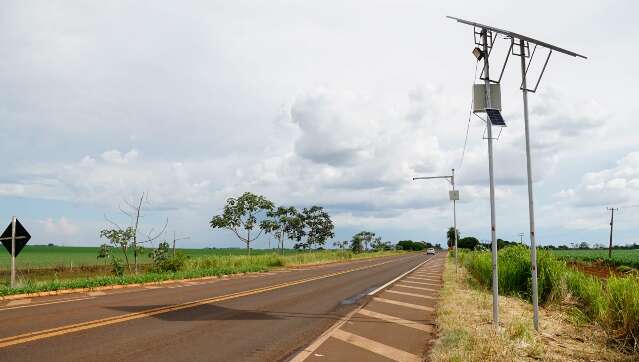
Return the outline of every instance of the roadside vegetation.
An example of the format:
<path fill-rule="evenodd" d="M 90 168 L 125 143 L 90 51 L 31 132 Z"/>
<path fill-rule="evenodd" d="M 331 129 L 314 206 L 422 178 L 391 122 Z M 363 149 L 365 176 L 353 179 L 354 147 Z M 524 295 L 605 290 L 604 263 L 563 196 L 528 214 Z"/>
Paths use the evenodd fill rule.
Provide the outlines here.
<path fill-rule="evenodd" d="M 639 349 L 639 277 L 634 275 L 622 276 L 612 276 L 606 280 L 587 275 L 571 268 L 551 251 L 539 250 L 538 259 L 539 300 L 542 306 L 559 306 L 565 309 L 577 324 L 595 324 L 603 329 L 609 338 L 621 349 L 637 353 Z M 499 262 L 499 289 L 501 294 L 530 300 L 530 253 L 528 247 L 521 245 L 515 245 L 501 249 L 498 254 Z M 480 285 L 490 289 L 492 271 L 491 254 L 487 251 L 460 251 L 460 260 L 462 264 Z"/>
<path fill-rule="evenodd" d="M 513 296 L 504 296 L 500 298 L 500 311 L 501 329 L 495 329 L 492 324 L 492 301 L 490 292 L 481 284 L 464 268 L 459 268 L 457 276 L 451 259 L 448 261 L 444 275 L 444 282 L 437 310 L 437 322 L 439 330 L 439 337 L 431 349 L 429 359 L 436 362 L 451 361 L 532 361 L 539 360 L 558 361 L 591 360 L 604 361 L 629 361 L 636 360 L 636 355 L 624 354 L 609 346 L 607 333 L 601 326 L 584 321 L 576 324 L 568 309 L 557 304 L 547 305 L 540 309 L 540 333 L 536 333 L 532 327 L 532 306 L 523 299 Z"/>
<path fill-rule="evenodd" d="M 121 285 L 156 282 L 236 274 L 240 273 L 261 272 L 267 271 L 273 268 L 346 261 L 397 255 L 404 253 L 404 251 L 375 251 L 356 253 L 349 251 L 327 251 L 302 252 L 292 253 L 283 255 L 275 253 L 256 255 L 215 255 L 192 258 L 185 258 L 157 257 L 155 262 L 147 272 L 137 274 L 124 272 L 86 278 L 68 279 L 55 279 L 43 281 L 20 280 L 18 288 L 11 288 L 6 285 L 0 286 L 0 296 L 80 288 L 94 288 L 112 285 Z M 169 248 L 164 248 L 167 253 Z"/>
<path fill-rule="evenodd" d="M 8 282 L 0 286 L 0 295 L 18 294 L 80 288 L 95 288 L 104 286 L 134 284 L 265 271 L 272 268 L 345 261 L 394 255 L 410 251 L 418 251 L 433 246 L 429 243 L 404 240 L 394 245 L 372 232 L 364 230 L 357 233 L 349 240 L 333 241 L 334 250 L 325 250 L 326 243 L 334 237 L 334 225 L 327 211 L 322 206 L 314 205 L 299 210 L 291 206 L 278 206 L 263 196 L 245 192 L 240 197 L 227 199 L 221 214 L 213 216 L 209 223 L 213 230 L 226 230 L 239 239 L 246 249 L 177 249 L 174 240 L 172 244 L 164 238 L 168 218 L 158 233 L 151 229 L 145 232 L 141 231 L 142 212 L 147 201 L 144 193 L 134 202 L 125 202 L 126 207 L 120 207 L 120 211 L 129 218 L 129 223 L 119 223 L 108 218 L 109 228 L 102 229 L 98 235 L 108 242 L 96 248 L 68 248 L 52 246 L 28 247 L 18 261 L 18 288 L 7 287 Z M 277 242 L 277 249 L 253 250 L 251 245 L 259 238 L 269 233 Z M 35 266 L 48 268 L 37 268 L 32 274 L 28 268 Z M 2 273 L 8 280 L 8 274 L 5 269 Z M 149 247 L 156 242 L 157 247 Z"/>

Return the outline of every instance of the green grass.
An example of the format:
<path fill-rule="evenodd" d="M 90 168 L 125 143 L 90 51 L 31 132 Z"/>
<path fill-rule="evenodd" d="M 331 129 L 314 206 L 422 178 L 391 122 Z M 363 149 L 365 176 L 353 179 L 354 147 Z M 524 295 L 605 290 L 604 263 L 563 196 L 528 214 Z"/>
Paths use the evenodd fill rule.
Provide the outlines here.
<path fill-rule="evenodd" d="M 571 250 L 553 250 L 552 252 L 560 258 L 566 261 L 578 261 L 591 262 L 601 260 L 612 266 L 627 266 L 635 268 L 639 268 L 639 250 L 624 249 L 614 250 L 612 252 L 612 259 L 608 259 L 608 250 L 596 249 L 587 249 L 583 250 L 577 249 Z"/>
<path fill-rule="evenodd" d="M 86 278 L 58 279 L 52 274 L 52 280 L 41 281 L 21 280 L 17 288 L 12 289 L 5 285 L 0 285 L 0 295 L 6 295 L 39 292 L 75 288 L 92 288 L 109 285 L 121 284 L 121 285 L 153 282 L 176 279 L 184 279 L 201 277 L 265 271 L 275 267 L 322 263 L 396 255 L 406 253 L 401 251 L 370 252 L 355 254 L 349 251 L 331 251 L 295 252 L 291 251 L 286 255 L 279 255 L 272 252 L 255 253 L 250 256 L 225 254 L 221 251 L 216 255 L 207 255 L 188 258 L 184 270 L 176 272 L 156 273 L 149 272 L 136 275 L 124 275 L 123 277 L 101 276 Z"/>
<path fill-rule="evenodd" d="M 632 275 L 621 277 L 613 276 L 606 280 L 587 275 L 568 267 L 563 259 L 550 251 L 538 250 L 538 267 L 539 299 L 541 304 L 547 304 L 551 302 L 561 301 L 570 296 L 580 304 L 575 320 L 587 319 L 600 324 L 608 331 L 609 335 L 626 347 L 636 352 L 639 348 L 639 277 Z M 531 295 L 530 250 L 522 246 L 511 246 L 500 250 L 498 254 L 499 294 L 519 296 L 530 301 Z M 482 251 L 460 253 L 462 264 L 484 287 L 492 286 L 492 265 L 490 252 Z"/>
<path fill-rule="evenodd" d="M 63 268 L 100 265 L 104 265 L 104 260 L 97 259 L 98 251 L 99 247 L 68 247 L 58 246 L 52 247 L 40 245 L 27 245 L 18 256 L 16 261 L 18 269 Z M 181 251 L 189 257 L 196 257 L 212 255 L 246 255 L 246 249 L 242 248 L 223 248 L 221 249 L 176 249 Z M 4 250 L 0 250 L 0 270 L 9 270 L 11 263 L 10 255 Z M 273 253 L 273 250 L 253 249 L 252 254 L 256 255 Z M 148 252 L 144 252 L 139 258 L 140 263 L 150 263 L 151 261 L 148 256 Z M 121 249 L 113 249 L 113 254 L 119 258 L 124 259 Z M 287 249 L 284 254 L 299 253 L 295 250 Z M 131 262 L 133 261 L 133 257 L 132 253 L 127 253 Z"/>

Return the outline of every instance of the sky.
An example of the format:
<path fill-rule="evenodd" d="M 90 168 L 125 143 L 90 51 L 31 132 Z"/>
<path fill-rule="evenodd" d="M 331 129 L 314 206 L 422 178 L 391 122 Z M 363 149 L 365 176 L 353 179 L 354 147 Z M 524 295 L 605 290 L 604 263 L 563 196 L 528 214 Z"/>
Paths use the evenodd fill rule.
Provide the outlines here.
<path fill-rule="evenodd" d="M 542 245 L 585 241 L 606 244 L 609 236 L 610 207 L 620 208 L 615 215 L 615 243 L 639 242 L 639 176 L 639 151 L 636 127 L 637 102 L 639 29 L 634 15 L 639 11 L 636 1 L 581 1 L 578 5 L 553 1 L 520 2 L 422 1 L 9 1 L 1 0 L 0 27 L 0 153 L 5 157 L 0 182 L 0 223 L 16 215 L 31 233 L 33 244 L 99 245 L 99 230 L 110 227 L 107 218 L 123 225 L 131 221 L 119 210 L 144 192 L 148 196 L 142 219 L 143 233 L 159 230 L 168 218 L 167 239 L 175 232 L 184 247 L 242 247 L 232 233 L 209 228 L 209 219 L 221 212 L 226 199 L 248 191 L 265 196 L 278 205 L 324 206 L 336 225 L 336 240 L 346 240 L 359 230 L 369 230 L 389 241 L 408 239 L 442 242 L 453 219 L 445 180 L 412 181 L 412 177 L 449 174 L 454 167 L 460 196 L 457 219 L 461 235 L 490 239 L 487 142 L 484 121 L 469 114 L 473 81 L 478 83 L 472 28 L 445 18 L 449 15 L 510 29 L 588 56 L 587 60 L 554 53 L 537 92 L 529 96 L 537 238 Z M 528 239 L 528 204 L 519 57 L 510 57 L 501 84 L 503 114 L 508 126 L 494 131 L 500 138 L 494 142 L 497 236 L 507 240 Z M 509 42 L 499 37 L 491 54 L 493 76 L 499 73 Z M 529 77 L 537 76 L 544 53 L 541 48 L 532 63 Z M 263 236 L 254 247 L 268 247 L 270 238 Z"/>

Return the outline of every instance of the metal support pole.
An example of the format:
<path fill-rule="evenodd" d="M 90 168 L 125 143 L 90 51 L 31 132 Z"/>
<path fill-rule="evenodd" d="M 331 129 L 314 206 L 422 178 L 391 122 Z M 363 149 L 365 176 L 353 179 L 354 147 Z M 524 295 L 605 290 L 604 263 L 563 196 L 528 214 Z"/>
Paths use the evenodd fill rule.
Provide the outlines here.
<path fill-rule="evenodd" d="M 499 326 L 499 308 L 498 285 L 498 261 L 497 252 L 496 229 L 495 200 L 494 180 L 493 159 L 493 149 L 492 126 L 490 119 L 487 119 L 487 129 L 489 165 L 491 220 L 492 264 L 492 281 L 493 303 L 493 325 Z M 488 30 L 484 28 L 482 30 L 483 50 L 484 54 L 485 84 L 486 108 L 492 108 L 490 91 L 489 68 L 489 58 L 487 34 Z"/>
<path fill-rule="evenodd" d="M 458 233 L 456 221 L 456 200 L 454 196 L 453 198 L 453 206 L 454 224 L 454 228 L 455 234 L 454 232 L 455 244 L 454 246 L 455 250 L 455 270 L 457 274 L 458 266 Z M 452 186 L 453 194 L 455 193 L 455 184 L 454 167 L 452 170 L 451 182 Z"/>
<path fill-rule="evenodd" d="M 535 227 L 534 207 L 533 196 L 532 171 L 531 161 L 530 138 L 528 102 L 528 94 L 526 80 L 526 73 L 525 50 L 524 41 L 520 39 L 520 52 L 522 79 L 522 89 L 524 113 L 525 139 L 527 170 L 528 197 L 529 205 L 530 242 L 531 258 L 532 295 L 533 313 L 533 322 L 535 330 L 539 330 L 538 293 L 537 258 Z"/>
<path fill-rule="evenodd" d="M 14 216 L 13 215 L 11 225 L 12 229 L 11 238 L 11 288 L 15 288 L 16 286 L 16 267 L 15 263 L 16 235 L 16 217 Z"/>
<path fill-rule="evenodd" d="M 609 246 L 609 259 L 613 258 L 612 257 L 613 236 L 614 213 L 614 211 L 618 210 L 619 209 L 612 208 L 608 208 L 606 209 L 611 211 L 610 231 Z"/>

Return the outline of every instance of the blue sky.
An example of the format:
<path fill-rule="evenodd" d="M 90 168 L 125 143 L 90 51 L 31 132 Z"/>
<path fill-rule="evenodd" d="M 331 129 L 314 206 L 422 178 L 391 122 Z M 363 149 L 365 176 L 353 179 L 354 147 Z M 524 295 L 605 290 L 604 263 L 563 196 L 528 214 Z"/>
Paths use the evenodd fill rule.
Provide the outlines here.
<path fill-rule="evenodd" d="M 129 221 L 117 208 L 145 191 L 149 196 L 142 229 L 159 228 L 168 217 L 168 232 L 191 236 L 184 246 L 242 246 L 230 233 L 209 230 L 208 220 L 222 209 L 225 199 L 249 191 L 262 194 L 279 204 L 302 207 L 317 204 L 327 208 L 335 221 L 338 240 L 365 228 L 388 240 L 413 239 L 441 242 L 452 218 L 446 182 L 412 182 L 412 176 L 445 174 L 456 167 L 461 195 L 457 219 L 462 234 L 489 239 L 487 152 L 482 121 L 471 117 L 467 150 L 461 163 L 475 63 L 471 29 L 444 18 L 452 15 L 522 32 L 589 56 L 588 61 L 554 54 L 537 94 L 530 97 L 538 239 L 543 244 L 574 241 L 607 242 L 610 205 L 622 208 L 616 217 L 615 241 L 622 243 L 639 241 L 636 225 L 639 201 L 639 150 L 636 143 L 636 86 L 639 76 L 635 61 L 639 39 L 634 17 L 638 9 L 633 2 L 582 1 L 579 6 L 546 1 L 525 4 L 512 2 L 334 1 L 246 1 L 126 2 L 37 1 L 4 3 L 0 19 L 0 150 L 6 159 L 0 181 L 0 221 L 17 215 L 33 235 L 33 243 L 99 245 L 99 230 L 108 226 L 104 216 L 125 224 Z M 522 111 L 518 63 L 511 60 L 502 83 L 502 102 L 507 124 L 495 146 L 498 238 L 515 239 L 528 229 Z M 262 238 L 255 246 L 266 247 L 269 238 Z"/>

